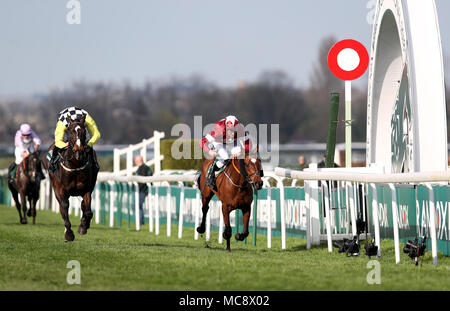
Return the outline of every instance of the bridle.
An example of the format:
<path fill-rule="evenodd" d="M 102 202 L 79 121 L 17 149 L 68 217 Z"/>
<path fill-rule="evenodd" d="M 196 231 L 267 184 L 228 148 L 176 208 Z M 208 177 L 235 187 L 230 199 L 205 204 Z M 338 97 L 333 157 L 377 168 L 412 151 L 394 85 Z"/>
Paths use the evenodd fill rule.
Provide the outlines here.
<path fill-rule="evenodd" d="M 60 163 L 64 170 L 71 172 L 78 171 L 80 171 L 84 169 L 88 166 L 89 162 L 89 157 L 86 157 L 86 160 L 83 166 L 75 168 L 70 168 L 67 166 L 67 162 L 73 161 L 75 158 L 75 153 L 74 148 L 76 143 L 74 142 L 69 138 L 68 147 L 67 151 L 65 152 L 64 156 L 62 156 L 63 161 L 60 162 Z M 77 135 L 76 139 L 81 141 L 81 140 L 78 135 L 78 131 L 76 127 L 75 129 Z M 82 152 L 84 156 L 85 154 L 84 145 L 81 149 L 80 152 Z M 64 165 L 64 160 L 66 163 L 66 165 Z M 84 140 L 83 142 L 82 146 L 85 142 Z"/>
<path fill-rule="evenodd" d="M 235 155 L 231 160 L 232 166 L 235 170 L 240 176 L 244 177 L 246 183 L 250 184 L 254 190 L 256 189 L 254 183 L 251 179 L 251 177 L 255 175 L 256 176 L 262 177 L 261 170 L 257 170 L 249 175 L 247 171 L 245 163 L 243 159 L 239 159 L 241 169 L 237 168 L 234 161 L 235 160 L 237 159 L 238 155 Z M 244 188 L 248 187 L 244 184 L 243 186 L 238 185 L 232 180 L 231 176 L 227 174 L 226 170 L 223 171 L 225 175 L 233 185 L 234 186 L 240 188 Z"/>

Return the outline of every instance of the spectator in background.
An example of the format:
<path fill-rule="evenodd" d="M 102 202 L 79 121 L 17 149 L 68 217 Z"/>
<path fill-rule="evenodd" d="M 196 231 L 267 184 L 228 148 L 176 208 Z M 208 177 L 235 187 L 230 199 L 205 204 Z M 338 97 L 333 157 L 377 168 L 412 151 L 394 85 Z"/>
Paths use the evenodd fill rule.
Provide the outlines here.
<path fill-rule="evenodd" d="M 306 163 L 305 158 L 303 155 L 300 155 L 298 158 L 299 170 L 302 171 L 306 168 L 308 168 L 308 164 Z"/>
<path fill-rule="evenodd" d="M 138 183 L 139 191 L 139 198 L 140 218 L 140 222 L 142 226 L 144 223 L 144 213 L 143 206 L 145 199 L 148 194 L 148 187 L 146 183 Z M 152 172 L 149 166 L 148 166 L 143 162 L 143 158 L 141 155 L 137 155 L 134 160 L 135 164 L 138 168 L 135 173 L 135 175 L 142 176 L 152 176 Z"/>
<path fill-rule="evenodd" d="M 325 168 L 326 166 L 326 154 L 324 154 L 323 157 L 322 161 L 320 163 L 319 162 L 317 167 L 320 168 Z M 335 162 L 333 166 L 336 167 L 341 167 L 336 163 Z"/>

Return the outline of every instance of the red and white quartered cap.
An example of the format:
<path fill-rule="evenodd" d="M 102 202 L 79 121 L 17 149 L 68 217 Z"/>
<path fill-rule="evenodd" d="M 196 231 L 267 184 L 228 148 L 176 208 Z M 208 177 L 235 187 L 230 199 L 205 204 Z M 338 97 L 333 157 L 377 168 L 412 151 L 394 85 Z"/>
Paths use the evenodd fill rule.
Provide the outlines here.
<path fill-rule="evenodd" d="M 225 119 L 225 123 L 227 128 L 234 128 L 236 125 L 238 121 L 236 117 L 234 116 L 227 116 Z"/>

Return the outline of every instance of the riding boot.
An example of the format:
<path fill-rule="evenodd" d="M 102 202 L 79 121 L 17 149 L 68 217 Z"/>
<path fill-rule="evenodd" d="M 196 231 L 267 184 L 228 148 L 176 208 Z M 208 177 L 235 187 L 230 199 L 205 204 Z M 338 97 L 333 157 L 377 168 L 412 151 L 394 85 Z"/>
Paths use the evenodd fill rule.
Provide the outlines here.
<path fill-rule="evenodd" d="M 210 166 L 209 167 L 206 176 L 206 185 L 208 185 L 211 189 L 216 190 L 216 183 L 215 176 L 215 172 L 217 169 L 216 162 L 217 162 L 216 158 Z"/>
<path fill-rule="evenodd" d="M 8 168 L 8 183 L 12 183 L 14 178 L 14 176 L 12 176 L 13 170 L 15 173 L 15 167 L 16 169 L 17 165 L 14 161 Z"/>
<path fill-rule="evenodd" d="M 100 169 L 97 159 L 96 154 L 92 147 L 90 149 L 89 156 L 91 161 L 92 161 L 95 171 L 95 173 L 98 173 Z"/>
<path fill-rule="evenodd" d="M 53 174 L 55 174 L 57 167 L 57 162 L 56 160 L 58 156 L 60 150 L 61 149 L 55 146 L 54 147 L 52 153 L 52 157 L 49 164 L 48 171 L 52 173 Z"/>

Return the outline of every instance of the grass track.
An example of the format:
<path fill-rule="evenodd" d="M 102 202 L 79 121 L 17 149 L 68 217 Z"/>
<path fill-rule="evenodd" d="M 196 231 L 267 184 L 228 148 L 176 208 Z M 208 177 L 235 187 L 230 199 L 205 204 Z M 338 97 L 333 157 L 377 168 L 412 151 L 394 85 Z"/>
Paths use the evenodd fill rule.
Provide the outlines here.
<path fill-rule="evenodd" d="M 381 285 L 369 285 L 365 279 L 370 270 L 366 266 L 369 259 L 365 256 L 347 258 L 335 250 L 329 255 L 325 244 L 306 252 L 306 240 L 287 238 L 287 250 L 281 250 L 281 240 L 275 237 L 272 242 L 273 248 L 267 250 L 265 237 L 258 235 L 258 247 L 251 246 L 251 234 L 247 244 L 232 242 L 232 253 L 226 253 L 224 245 L 218 244 L 216 232 L 211 233 L 210 248 L 205 248 L 204 238 L 194 241 L 194 228 L 184 228 L 183 239 L 178 239 L 176 225 L 172 229 L 173 237 L 166 237 L 166 226 L 161 226 L 159 236 L 148 232 L 148 225 L 139 232 L 125 228 L 119 229 L 93 224 L 87 235 L 81 236 L 77 234 L 74 243 L 64 243 L 64 227 L 60 215 L 45 211 L 38 211 L 36 225 L 21 225 L 15 208 L 0 205 L 0 290 L 160 290 L 186 291 L 267 290 L 272 291 L 285 290 L 289 291 L 306 290 L 450 290 L 450 258 L 439 255 L 439 267 L 432 266 L 431 252 L 427 252 L 422 267 L 415 267 L 412 261 L 402 252 L 400 265 L 394 264 L 393 241 L 384 240 L 382 244 L 383 256 L 380 260 L 381 268 Z M 69 260 L 79 260 L 81 267 L 81 285 L 67 285 L 66 278 L 69 270 L 66 266 Z M 78 228 L 79 220 L 72 216 L 71 220 L 74 233 Z"/>

